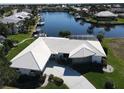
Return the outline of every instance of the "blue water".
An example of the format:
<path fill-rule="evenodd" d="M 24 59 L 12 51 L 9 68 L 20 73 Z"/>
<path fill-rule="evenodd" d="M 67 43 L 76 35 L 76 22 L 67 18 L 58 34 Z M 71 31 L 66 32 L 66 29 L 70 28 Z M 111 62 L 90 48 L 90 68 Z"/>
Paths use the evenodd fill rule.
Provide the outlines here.
<path fill-rule="evenodd" d="M 49 35 L 47 36 L 58 36 L 58 33 L 61 31 L 69 31 L 73 34 L 77 35 L 81 34 L 79 35 L 84 34 L 82 35 L 88 34 L 87 30 L 92 24 L 85 22 L 82 23 L 84 24 L 80 24 L 80 21 L 76 21 L 73 16 L 65 12 L 44 12 L 42 13 L 41 14 L 44 19 L 45 23 L 45 24 L 41 29 Z M 109 30 L 105 30 L 106 26 L 104 27 L 96 27 L 96 25 L 93 29 L 93 33 L 91 34 L 96 35 L 99 33 L 104 33 L 105 37 L 124 37 L 124 25 L 117 25 L 113 27 L 109 27 Z"/>

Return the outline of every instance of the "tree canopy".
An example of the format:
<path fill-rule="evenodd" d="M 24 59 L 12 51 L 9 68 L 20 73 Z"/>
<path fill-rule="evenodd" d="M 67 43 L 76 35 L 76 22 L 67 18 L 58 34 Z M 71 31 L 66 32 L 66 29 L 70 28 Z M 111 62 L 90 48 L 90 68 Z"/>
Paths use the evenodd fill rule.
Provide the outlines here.
<path fill-rule="evenodd" d="M 60 31 L 59 34 L 60 37 L 66 37 L 72 34 L 71 33 L 70 31 Z"/>
<path fill-rule="evenodd" d="M 15 81 L 18 77 L 18 76 L 15 70 L 9 67 L 11 63 L 3 56 L 0 54 L 0 86 L 7 85 L 8 85 Z"/>

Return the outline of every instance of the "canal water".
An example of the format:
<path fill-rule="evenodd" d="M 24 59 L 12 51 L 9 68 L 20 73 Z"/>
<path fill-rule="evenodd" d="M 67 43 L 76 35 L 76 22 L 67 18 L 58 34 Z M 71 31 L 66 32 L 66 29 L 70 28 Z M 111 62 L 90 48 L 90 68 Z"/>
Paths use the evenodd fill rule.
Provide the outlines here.
<path fill-rule="evenodd" d="M 69 31 L 72 33 L 70 34 L 77 35 L 84 35 L 91 34 L 96 35 L 100 33 L 103 33 L 105 37 L 124 37 L 124 25 L 108 26 L 96 26 L 92 24 L 82 21 L 78 20 L 75 20 L 74 16 L 69 14 L 65 12 L 45 12 L 41 13 L 41 14 L 45 22 L 44 26 L 41 27 L 42 31 L 46 33 L 47 33 L 48 36 L 58 36 L 58 35 L 60 31 Z"/>

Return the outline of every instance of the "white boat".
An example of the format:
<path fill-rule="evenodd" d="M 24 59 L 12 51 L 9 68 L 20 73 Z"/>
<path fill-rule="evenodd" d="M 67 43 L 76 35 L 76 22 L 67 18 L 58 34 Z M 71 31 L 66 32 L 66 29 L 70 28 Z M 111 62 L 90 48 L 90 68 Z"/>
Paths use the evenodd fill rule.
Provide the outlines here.
<path fill-rule="evenodd" d="M 43 20 L 41 23 L 40 21 L 41 25 L 42 25 L 46 24 L 45 23 Z"/>
<path fill-rule="evenodd" d="M 43 20 L 42 22 L 38 22 L 38 24 L 36 25 L 41 26 L 45 24 L 45 23 Z"/>
<path fill-rule="evenodd" d="M 79 16 L 75 16 L 76 19 L 80 19 L 82 17 L 78 15 Z"/>

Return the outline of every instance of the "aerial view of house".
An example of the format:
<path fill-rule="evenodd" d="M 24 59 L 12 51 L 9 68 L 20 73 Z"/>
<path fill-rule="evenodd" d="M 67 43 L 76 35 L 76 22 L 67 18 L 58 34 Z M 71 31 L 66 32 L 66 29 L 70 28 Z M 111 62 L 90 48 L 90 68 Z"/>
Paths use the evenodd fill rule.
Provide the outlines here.
<path fill-rule="evenodd" d="M 124 72 L 123 74 L 124 68 L 124 31 L 124 4 L 50 4 L 42 4 L 40 5 L 0 5 L 0 77 L 0 88 L 3 89 L 123 89 L 124 87 Z"/>

